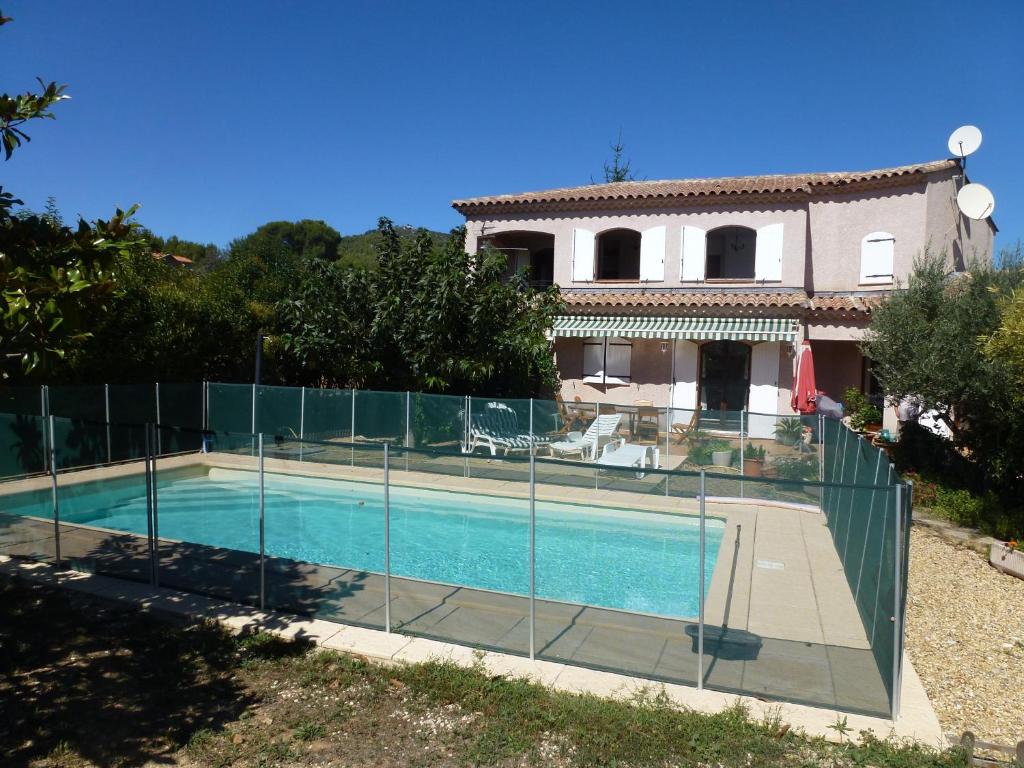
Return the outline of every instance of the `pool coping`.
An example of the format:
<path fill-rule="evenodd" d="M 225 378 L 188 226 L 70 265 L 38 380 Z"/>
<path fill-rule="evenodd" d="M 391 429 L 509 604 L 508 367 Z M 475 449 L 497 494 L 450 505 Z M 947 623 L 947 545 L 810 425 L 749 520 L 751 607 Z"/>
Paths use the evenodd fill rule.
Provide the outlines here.
<path fill-rule="evenodd" d="M 676 707 L 713 714 L 741 702 L 753 719 L 777 718 L 809 736 L 840 742 L 844 739 L 833 727 L 838 719 L 844 719 L 853 734 L 868 730 L 879 737 L 894 736 L 941 748 L 948 744 L 921 681 L 908 658 L 904 655 L 901 712 L 895 722 L 890 719 L 845 713 L 840 710 L 773 701 L 675 684 L 654 682 L 648 679 L 490 651 L 484 652 L 461 645 L 270 611 L 256 610 L 240 604 L 110 577 L 73 571 L 57 571 L 52 565 L 0 555 L 0 574 L 88 594 L 157 613 L 216 621 L 233 632 L 261 630 L 283 638 L 308 640 L 323 648 L 357 655 L 381 664 L 409 664 L 433 660 L 449 661 L 463 667 L 481 666 L 492 674 L 528 679 L 561 691 L 622 700 L 629 699 L 641 691 L 662 692 Z"/>

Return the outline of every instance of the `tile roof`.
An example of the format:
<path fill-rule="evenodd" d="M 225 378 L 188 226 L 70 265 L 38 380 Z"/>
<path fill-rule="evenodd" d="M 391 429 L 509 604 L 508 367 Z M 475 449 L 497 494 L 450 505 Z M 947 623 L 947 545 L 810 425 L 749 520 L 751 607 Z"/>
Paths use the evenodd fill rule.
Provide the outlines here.
<path fill-rule="evenodd" d="M 561 296 L 571 310 L 599 314 L 603 310 L 637 309 L 696 310 L 719 309 L 796 309 L 812 313 L 848 313 L 868 315 L 882 300 L 882 295 L 859 296 L 853 295 L 827 295 L 810 297 L 802 290 L 766 292 L 748 291 L 696 291 L 689 289 L 645 291 L 637 290 L 596 290 L 562 289 Z"/>
<path fill-rule="evenodd" d="M 539 206 L 566 208 L 591 203 L 636 204 L 685 199 L 689 202 L 736 195 L 787 196 L 800 197 L 819 193 L 840 191 L 844 188 L 874 188 L 917 183 L 922 176 L 959 167 L 959 159 L 948 159 L 932 162 L 865 171 L 768 175 L 696 179 L 617 182 L 512 194 L 476 197 L 452 201 L 452 206 L 464 214 L 484 212 L 506 206 Z"/>

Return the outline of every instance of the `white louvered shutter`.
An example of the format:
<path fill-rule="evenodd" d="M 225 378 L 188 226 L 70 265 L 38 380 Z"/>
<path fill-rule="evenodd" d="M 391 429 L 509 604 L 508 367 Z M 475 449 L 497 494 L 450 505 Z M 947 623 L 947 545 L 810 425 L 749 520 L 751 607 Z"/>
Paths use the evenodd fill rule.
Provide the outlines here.
<path fill-rule="evenodd" d="M 681 248 L 680 279 L 685 282 L 700 281 L 705 279 L 706 231 L 695 226 L 683 225 L 682 230 Z"/>
<path fill-rule="evenodd" d="M 644 231 L 641 236 L 640 263 L 640 281 L 664 281 L 664 266 L 666 239 L 666 226 L 659 226 Z"/>
<path fill-rule="evenodd" d="M 778 223 L 761 227 L 757 231 L 755 254 L 755 281 L 782 281 L 783 223 Z"/>
<path fill-rule="evenodd" d="M 573 232 L 573 249 L 572 278 L 574 282 L 589 282 L 594 280 L 595 254 L 595 234 L 591 231 L 584 229 L 576 228 Z"/>

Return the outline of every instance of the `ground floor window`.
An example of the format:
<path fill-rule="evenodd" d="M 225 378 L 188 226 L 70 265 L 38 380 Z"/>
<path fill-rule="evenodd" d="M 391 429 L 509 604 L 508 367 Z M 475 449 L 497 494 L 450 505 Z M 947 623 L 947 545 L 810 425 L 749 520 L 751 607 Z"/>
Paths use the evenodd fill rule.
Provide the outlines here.
<path fill-rule="evenodd" d="M 613 337 L 602 338 L 592 337 L 584 340 L 583 349 L 583 380 L 588 383 L 609 384 L 627 384 L 631 382 L 630 372 L 631 368 L 632 344 L 628 339 Z"/>

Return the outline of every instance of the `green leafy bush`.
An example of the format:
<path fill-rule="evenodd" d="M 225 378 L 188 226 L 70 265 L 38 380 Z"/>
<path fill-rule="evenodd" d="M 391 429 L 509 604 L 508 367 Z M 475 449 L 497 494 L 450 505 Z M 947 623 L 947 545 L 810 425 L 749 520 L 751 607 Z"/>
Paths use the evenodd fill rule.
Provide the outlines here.
<path fill-rule="evenodd" d="M 784 445 L 796 445 L 801 438 L 803 431 L 803 426 L 800 418 L 785 418 L 778 422 L 773 432 L 778 442 Z"/>
<path fill-rule="evenodd" d="M 850 387 L 845 392 L 843 398 L 845 409 L 850 418 L 851 427 L 859 432 L 867 425 L 881 423 L 883 416 L 881 410 L 870 402 L 865 394 L 855 387 Z"/>

